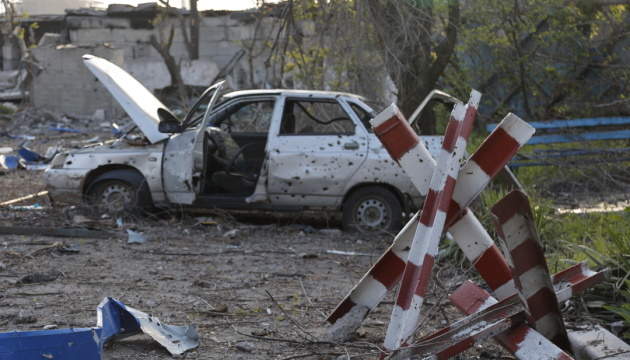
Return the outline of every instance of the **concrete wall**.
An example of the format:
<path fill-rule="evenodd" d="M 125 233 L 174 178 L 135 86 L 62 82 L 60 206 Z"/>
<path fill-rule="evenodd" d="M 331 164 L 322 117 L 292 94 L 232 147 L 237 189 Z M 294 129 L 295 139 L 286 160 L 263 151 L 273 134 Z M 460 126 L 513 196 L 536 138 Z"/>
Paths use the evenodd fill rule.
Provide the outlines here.
<path fill-rule="evenodd" d="M 246 73 L 253 73 L 257 70 L 264 71 L 264 62 L 269 57 L 265 45 L 272 35 L 273 19 L 264 19 L 260 23 L 256 21 L 240 21 L 232 19 L 229 15 L 213 17 L 203 17 L 200 26 L 200 40 L 199 49 L 200 61 L 193 65 L 182 62 L 182 66 L 195 74 L 195 78 L 184 79 L 188 84 L 208 86 L 212 84 L 202 82 L 207 79 L 211 80 L 217 74 L 203 73 L 207 71 L 218 71 L 228 65 L 233 57 L 246 46 L 254 45 L 255 57 L 251 63 L 244 58 L 236 67 L 235 74 L 239 74 L 239 69 L 244 69 Z M 125 64 L 143 84 L 152 89 L 156 89 L 170 83 L 170 77 L 165 67 L 161 67 L 162 58 L 150 43 L 150 36 L 153 35 L 160 40 L 160 28 L 148 29 L 133 29 L 130 19 L 121 18 L 70 16 L 66 18 L 69 37 L 72 43 L 81 46 L 89 46 L 106 43 L 124 50 Z M 169 51 L 176 59 L 189 59 L 178 19 L 171 19 L 161 26 L 167 33 L 171 26 L 175 27 L 176 33 Z M 238 76 L 230 80 L 232 88 L 238 89 L 262 86 L 262 78 L 254 83 L 248 82 L 249 77 L 243 78 Z M 155 81 L 156 74 L 163 71 L 164 80 Z M 144 70 L 142 64 L 148 64 Z M 212 62 L 214 66 L 207 64 Z"/>
<path fill-rule="evenodd" d="M 82 60 L 82 56 L 87 53 L 107 59 L 118 65 L 122 65 L 124 61 L 123 50 L 103 46 L 79 47 L 72 45 L 60 47 L 39 47 L 32 50 L 32 54 L 42 68 L 42 72 L 31 81 L 30 100 L 32 105 L 41 108 L 76 116 L 89 116 L 99 109 L 104 109 L 107 117 L 119 117 L 125 114 L 123 110 L 105 88 L 85 66 Z"/>
<path fill-rule="evenodd" d="M 33 54 L 44 70 L 35 78 L 31 88 L 31 104 L 40 107 L 45 107 L 81 116 L 89 116 L 99 109 L 105 109 L 109 116 L 121 115 L 121 109 L 105 89 L 94 83 L 94 78 L 81 62 L 81 55 L 89 53 L 109 59 L 124 68 L 150 90 L 161 89 L 171 84 L 171 79 L 162 58 L 150 43 L 150 35 L 160 38 L 160 28 L 140 28 L 129 19 L 103 16 L 66 16 L 66 30 L 72 45 L 61 47 L 40 47 L 33 49 Z M 267 43 L 272 36 L 274 19 L 264 19 L 260 21 L 238 21 L 227 15 L 201 18 L 199 46 L 200 60 L 189 61 L 178 19 L 171 19 L 161 28 L 168 29 L 173 25 L 177 31 L 169 52 L 180 62 L 182 76 L 186 84 L 204 87 L 209 86 L 223 68 L 227 66 L 236 54 L 244 49 L 252 50 L 240 60 L 234 67 L 232 75 L 228 76 L 228 89 L 246 89 L 264 87 L 265 61 L 269 58 Z"/>

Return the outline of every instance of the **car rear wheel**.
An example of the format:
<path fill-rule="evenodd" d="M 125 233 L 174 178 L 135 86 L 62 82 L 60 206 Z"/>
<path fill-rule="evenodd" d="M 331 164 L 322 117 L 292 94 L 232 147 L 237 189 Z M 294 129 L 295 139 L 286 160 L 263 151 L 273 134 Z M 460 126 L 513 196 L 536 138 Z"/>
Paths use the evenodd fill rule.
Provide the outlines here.
<path fill-rule="evenodd" d="M 394 233 L 398 231 L 402 225 L 402 205 L 396 196 L 390 191 L 384 188 L 375 186 L 369 186 L 358 190 L 349 196 L 345 203 L 342 216 L 343 226 L 345 230 L 357 232 L 366 233 L 379 230 Z"/>

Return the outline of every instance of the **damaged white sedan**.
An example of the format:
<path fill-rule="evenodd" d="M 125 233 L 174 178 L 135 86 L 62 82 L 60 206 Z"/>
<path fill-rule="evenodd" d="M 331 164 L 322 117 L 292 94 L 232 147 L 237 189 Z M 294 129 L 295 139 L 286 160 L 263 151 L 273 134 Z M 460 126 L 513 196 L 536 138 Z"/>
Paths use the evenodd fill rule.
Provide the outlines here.
<path fill-rule="evenodd" d="M 323 91 L 273 90 L 237 91 L 220 96 L 221 84 L 214 85 L 205 91 L 188 115 L 181 122 L 152 94 L 130 75 L 116 65 L 95 56 L 84 55 L 84 63 L 115 97 L 143 134 L 140 140 L 128 140 L 124 137 L 117 140 L 59 154 L 44 173 L 45 185 L 53 202 L 81 201 L 102 207 L 110 212 L 130 211 L 141 212 L 161 208 L 174 208 L 188 210 L 211 209 L 317 211 L 340 215 L 345 229 L 367 230 L 377 228 L 393 232 L 402 227 L 404 214 L 419 208 L 423 200 L 401 168 L 393 161 L 371 130 L 368 121 L 377 114 L 357 95 Z M 437 137 L 423 138 L 434 155 L 439 150 L 441 138 Z"/>

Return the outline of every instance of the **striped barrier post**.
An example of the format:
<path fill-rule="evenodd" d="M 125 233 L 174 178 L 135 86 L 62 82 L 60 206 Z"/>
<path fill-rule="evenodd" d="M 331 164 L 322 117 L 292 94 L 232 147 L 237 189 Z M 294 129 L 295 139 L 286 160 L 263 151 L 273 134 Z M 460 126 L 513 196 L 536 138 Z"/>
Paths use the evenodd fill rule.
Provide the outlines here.
<path fill-rule="evenodd" d="M 494 338 L 498 343 L 513 354 L 520 360 L 538 360 L 542 359 L 559 360 L 568 360 L 573 358 L 571 356 L 552 342 L 535 330 L 523 323 L 521 323 L 506 331 L 495 335 Z M 468 315 L 473 314 L 479 311 L 488 310 L 502 303 L 493 298 L 485 291 L 470 281 L 466 281 L 463 285 L 458 288 L 450 297 L 452 303 L 460 309 L 464 314 Z"/>
<path fill-rule="evenodd" d="M 507 195 L 492 207 L 493 219 L 507 260 L 512 271 L 517 292 L 525 306 L 525 311 L 529 325 L 555 344 L 566 351 L 570 351 L 570 345 L 550 275 L 542 246 L 533 220 L 534 218 L 526 195 L 521 190 L 514 190 Z"/>
<path fill-rule="evenodd" d="M 385 349 L 392 350 L 401 347 L 414 332 L 417 325 L 435 259 L 455 186 L 470 133 L 477 111 L 481 94 L 473 90 L 467 105 L 455 104 L 446 132 L 435 170 L 433 174 L 424 206 L 420 214 L 419 223 L 409 253 L 402 280 L 385 339 L 384 345 Z"/>
<path fill-rule="evenodd" d="M 396 349 L 404 345 L 408 339 L 415 331 L 441 237 L 459 173 L 468 138 L 475 118 L 481 94 L 473 90 L 468 105 L 455 104 L 446 132 L 442 146 L 430 184 L 429 191 L 419 218 L 419 223 L 409 253 L 401 284 L 384 342 L 384 349 L 389 350 Z"/>
<path fill-rule="evenodd" d="M 463 167 L 453 194 L 454 201 L 449 208 L 446 223 L 451 225 L 449 231 L 468 258 L 474 265 L 498 298 L 505 298 L 515 292 L 509 269 L 500 251 L 476 218 L 466 207 L 527 141 L 533 133 L 534 129 L 513 114 L 509 114 L 489 136 L 469 159 Z M 392 245 L 366 274 L 326 319 L 333 324 L 330 336 L 334 339 L 344 339 L 359 327 L 363 319 L 401 279 L 410 246 L 418 225 L 417 214 L 407 224 L 396 237 Z M 392 157 L 400 164 L 423 196 L 428 195 L 429 175 L 435 170 L 435 161 L 396 107 L 392 105 L 372 120 L 375 131 Z"/>
<path fill-rule="evenodd" d="M 493 299 L 495 303 L 487 302 L 486 309 L 479 307 L 476 312 L 442 329 L 422 338 L 417 342 L 393 352 L 387 359 L 430 358 L 445 359 L 455 356 L 463 351 L 488 338 L 507 330 L 524 321 L 523 309 L 522 305 L 516 296 L 512 296 L 499 302 Z M 468 291 L 467 295 L 469 299 L 477 298 L 474 293 Z"/>
<path fill-rule="evenodd" d="M 450 358 L 491 336 L 503 346 L 514 353 L 520 350 L 520 342 L 523 337 L 518 335 L 528 332 L 529 327 L 516 329 L 524 320 L 524 306 L 516 295 L 498 301 L 472 282 L 468 280 L 450 296 L 451 302 L 468 316 L 443 329 L 424 337 L 417 342 L 393 354 L 389 359 L 407 358 L 412 356 L 427 357 L 431 356 L 436 359 Z M 605 280 L 609 275 L 607 270 L 598 272 L 590 271 L 586 261 L 559 272 L 551 277 L 558 302 L 561 303 L 592 286 Z M 537 352 L 519 351 L 519 359 L 532 360 L 546 357 Z M 546 348 L 551 348 L 554 353 L 556 348 L 546 345 L 549 341 L 545 338 L 542 342 Z M 500 334 L 505 328 L 506 324 L 510 324 L 511 331 Z M 524 345 L 532 346 L 533 342 Z"/>
<path fill-rule="evenodd" d="M 596 272 L 589 269 L 588 265 L 588 261 L 584 261 L 553 275 L 551 278 L 558 302 L 561 303 L 582 292 L 594 285 L 602 282 L 610 276 L 609 270 L 607 270 Z"/>

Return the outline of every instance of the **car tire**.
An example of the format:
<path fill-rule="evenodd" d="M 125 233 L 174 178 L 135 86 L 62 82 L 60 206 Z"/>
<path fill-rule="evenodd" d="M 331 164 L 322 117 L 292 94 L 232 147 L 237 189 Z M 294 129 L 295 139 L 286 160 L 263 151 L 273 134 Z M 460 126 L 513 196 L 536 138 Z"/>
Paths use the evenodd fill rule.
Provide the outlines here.
<path fill-rule="evenodd" d="M 403 213 L 402 205 L 398 198 L 390 191 L 382 187 L 374 186 L 368 186 L 357 190 L 348 197 L 343 207 L 342 219 L 344 230 L 353 232 L 368 233 L 375 231 L 385 231 L 391 233 L 395 233 L 402 227 Z"/>
<path fill-rule="evenodd" d="M 101 211 L 114 214 L 135 214 L 139 215 L 145 213 L 150 210 L 153 206 L 149 189 L 144 178 L 138 172 L 131 170 L 119 170 L 107 173 L 101 175 L 94 180 L 87 193 L 88 202 L 92 205 L 97 207 Z"/>

